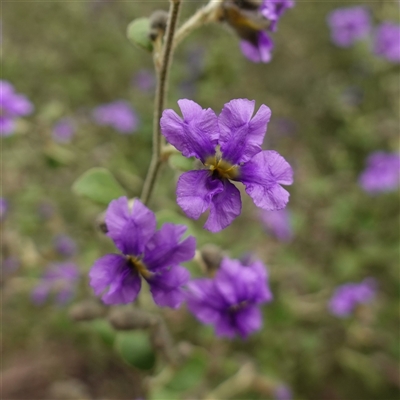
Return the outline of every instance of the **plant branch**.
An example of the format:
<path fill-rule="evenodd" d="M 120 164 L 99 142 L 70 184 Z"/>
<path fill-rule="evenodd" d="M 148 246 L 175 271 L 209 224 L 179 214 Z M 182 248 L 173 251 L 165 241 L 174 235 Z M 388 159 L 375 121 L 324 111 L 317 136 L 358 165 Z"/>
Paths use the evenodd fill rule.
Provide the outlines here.
<path fill-rule="evenodd" d="M 207 23 L 215 21 L 218 19 L 218 10 L 221 6 L 224 0 L 210 0 L 208 4 L 201 8 L 180 27 L 177 32 L 175 36 L 174 43 L 174 47 L 175 47 L 194 30 Z"/>
<path fill-rule="evenodd" d="M 160 66 L 157 76 L 157 85 L 156 89 L 154 113 L 153 128 L 153 153 L 149 169 L 144 184 L 141 196 L 142 201 L 146 206 L 150 199 L 162 161 L 161 154 L 163 142 L 161 134 L 160 121 L 161 115 L 164 108 L 167 89 L 169 71 L 174 50 L 174 38 L 181 4 L 181 0 L 170 0 L 170 10 Z M 157 65 L 155 70 L 158 70 Z"/>

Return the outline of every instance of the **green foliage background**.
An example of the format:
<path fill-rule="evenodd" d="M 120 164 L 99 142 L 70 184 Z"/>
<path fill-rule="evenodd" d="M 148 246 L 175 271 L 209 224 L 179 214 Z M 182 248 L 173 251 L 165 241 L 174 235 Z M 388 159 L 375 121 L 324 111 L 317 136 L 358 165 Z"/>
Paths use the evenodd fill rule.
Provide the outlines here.
<path fill-rule="evenodd" d="M 372 55 L 368 41 L 343 50 L 330 44 L 326 13 L 345 4 L 340 2 L 300 2 L 283 17 L 274 38 L 276 46 L 271 64 L 251 64 L 240 54 L 237 38 L 227 29 L 214 25 L 199 30 L 178 48 L 171 75 L 168 106 L 177 110 L 176 100 L 188 96 L 182 84 L 192 78 L 188 62 L 192 49 L 202 49 L 204 66 L 191 87 L 191 99 L 218 112 L 231 98 L 250 98 L 273 109 L 264 148 L 278 150 L 295 168 L 295 184 L 289 188 L 295 239 L 283 245 L 264 231 L 251 200 L 243 196 L 244 212 L 228 229 L 215 235 L 201 230 L 205 220 L 188 221 L 175 203 L 175 182 L 180 173 L 168 167 L 164 168 L 150 206 L 163 221 L 172 220 L 188 224 L 200 246 L 210 242 L 221 246 L 234 257 L 253 251 L 268 265 L 274 301 L 264 308 L 264 328 L 245 342 L 215 339 L 211 328 L 202 326 L 184 310 L 163 312 L 177 342 L 195 344 L 194 358 L 164 385 L 150 385 L 150 399 L 205 398 L 208 392 L 237 372 L 250 359 L 261 374 L 274 384 L 283 382 L 292 388 L 295 399 L 395 400 L 399 395 L 398 361 L 399 355 L 399 203 L 398 192 L 372 196 L 363 192 L 357 182 L 369 153 L 376 150 L 398 151 L 399 107 L 399 68 Z M 51 244 L 55 234 L 66 233 L 77 239 L 80 251 L 76 259 L 84 277 L 97 257 L 114 250 L 111 242 L 95 230 L 95 220 L 104 207 L 78 196 L 70 189 L 77 178 L 93 166 L 110 170 L 130 198 L 139 194 L 151 153 L 152 95 L 140 92 L 130 81 L 138 70 L 153 67 L 150 54 L 132 47 L 124 35 L 129 22 L 158 8 L 167 8 L 167 2 L 35 2 L 3 2 L 2 7 L 2 77 L 31 99 L 35 106 L 34 115 L 19 122 L 17 134 L 2 141 L 2 194 L 10 203 L 10 211 L 3 225 L 4 256 L 15 255 L 22 261 L 19 270 L 10 277 L 3 277 L 3 374 L 33 366 L 43 370 L 43 377 L 34 375 L 9 398 L 47 398 L 52 382 L 75 378 L 87 386 L 87 398 L 133 398 L 144 395 L 139 385 L 142 375 L 124 364 L 113 346 L 115 334 L 104 324 L 72 323 L 66 310 L 50 304 L 39 309 L 30 303 L 29 293 L 49 263 L 57 259 Z M 328 314 L 326 304 L 336 286 L 349 281 L 359 281 L 370 276 L 377 278 L 379 289 L 377 300 L 344 321 Z M 90 112 L 95 106 L 122 98 L 130 101 L 140 116 L 140 127 L 134 135 L 126 136 L 91 123 Z M 61 145 L 51 141 L 51 128 L 59 118 L 72 115 L 80 127 L 71 144 Z M 375 25 L 387 19 L 399 21 L 399 6 L 394 2 L 369 3 Z M 271 391 L 251 388 L 232 396 L 237 399 L 272 399 Z M 57 211 L 50 220 L 42 220 L 37 208 L 49 202 Z M 343 96 L 353 89 L 362 93 L 360 105 L 350 105 Z M 205 2 L 184 2 L 182 20 Z M 92 295 L 85 276 L 75 301 Z M 143 302 L 150 310 L 155 308 L 144 293 Z M 201 275 L 195 264 L 189 265 L 193 275 Z M 54 361 L 55 368 L 42 367 Z"/>

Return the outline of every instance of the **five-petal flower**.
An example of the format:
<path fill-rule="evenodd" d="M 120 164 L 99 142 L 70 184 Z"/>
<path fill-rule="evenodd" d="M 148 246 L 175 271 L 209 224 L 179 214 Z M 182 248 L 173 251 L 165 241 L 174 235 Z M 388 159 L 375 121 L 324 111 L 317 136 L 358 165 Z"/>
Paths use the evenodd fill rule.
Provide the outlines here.
<path fill-rule="evenodd" d="M 204 227 L 212 232 L 217 232 L 229 225 L 241 212 L 240 192 L 230 181 L 239 181 L 245 185 L 246 191 L 258 207 L 268 210 L 278 210 L 285 207 L 290 195 L 280 184 L 289 185 L 293 182 L 293 172 L 286 160 L 275 151 L 263 151 L 261 147 L 271 114 L 270 109 L 263 104 L 254 116 L 255 101 L 244 99 L 235 99 L 226 104 L 218 118 L 212 109 L 203 109 L 191 100 L 184 99 L 178 101 L 183 115 L 183 119 L 171 109 L 165 110 L 160 121 L 162 133 L 168 141 L 187 157 L 197 157 L 203 164 L 205 169 L 186 172 L 180 176 L 177 186 L 177 202 L 190 218 L 197 219 L 209 208 L 211 213 Z"/>
<path fill-rule="evenodd" d="M 181 242 L 181 239 L 187 228 L 183 225 L 165 224 L 157 232 L 155 214 L 135 198 L 132 211 L 129 210 L 127 197 L 122 197 L 111 202 L 107 210 L 105 219 L 108 231 L 108 235 L 123 254 L 108 254 L 96 261 L 89 274 L 90 284 L 94 290 L 96 295 L 102 295 L 103 302 L 107 304 L 127 304 L 135 300 L 141 288 L 141 276 L 150 284 L 150 290 L 157 305 L 178 308 L 185 297 L 182 288 L 188 281 L 190 276 L 188 271 L 178 264 L 193 258 L 196 244 L 195 239 L 190 236 Z"/>

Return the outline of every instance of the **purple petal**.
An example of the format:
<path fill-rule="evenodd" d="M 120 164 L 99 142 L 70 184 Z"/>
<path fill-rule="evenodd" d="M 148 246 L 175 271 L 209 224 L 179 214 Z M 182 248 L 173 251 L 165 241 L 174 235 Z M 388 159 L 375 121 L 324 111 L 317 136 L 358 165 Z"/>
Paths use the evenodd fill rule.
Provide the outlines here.
<path fill-rule="evenodd" d="M 207 157 L 215 154 L 215 148 L 217 144 L 219 135 L 217 115 L 210 109 L 203 109 L 196 103 L 190 100 L 182 99 L 178 103 L 183 115 L 183 120 L 173 109 L 164 110 L 162 117 L 160 121 L 162 133 L 170 143 L 178 149 L 186 157 L 190 157 L 194 156 L 204 162 Z"/>
<path fill-rule="evenodd" d="M 180 241 L 183 235 L 186 231 L 187 227 L 183 225 L 175 225 L 171 223 L 165 223 L 159 231 L 157 231 L 146 245 L 145 256 L 143 261 L 150 271 L 155 271 L 164 268 L 173 266 L 186 261 L 190 260 L 194 257 L 196 246 L 196 242 L 195 238 L 191 236 L 181 242 Z"/>
<path fill-rule="evenodd" d="M 240 41 L 240 47 L 243 55 L 251 61 L 257 63 L 261 62 L 266 63 L 270 62 L 272 57 L 271 52 L 273 48 L 273 42 L 266 32 L 260 31 L 258 33 L 257 42 L 255 43 L 245 40 Z"/>
<path fill-rule="evenodd" d="M 220 131 L 220 137 L 219 142 L 224 159 L 233 164 L 249 161 L 253 156 L 262 150 L 261 148 L 271 115 L 271 110 L 263 104 L 252 119 L 255 105 L 255 100 L 251 101 L 247 99 L 235 99 L 226 104 L 218 118 L 218 122 Z"/>
<path fill-rule="evenodd" d="M 209 208 L 211 201 L 214 195 L 219 193 L 224 190 L 222 182 L 218 179 L 213 179 L 210 175 L 209 171 L 203 170 L 184 172 L 179 178 L 177 185 L 177 202 L 189 218 L 196 219 Z"/>
<path fill-rule="evenodd" d="M 9 136 L 14 132 L 15 128 L 15 124 L 14 119 L 4 116 L 0 116 L 0 135 L 5 137 Z"/>
<path fill-rule="evenodd" d="M 132 214 L 129 209 L 127 197 L 122 197 L 112 201 L 107 209 L 105 220 L 108 231 L 107 235 L 112 238 L 115 244 L 124 254 L 139 255 L 143 252 L 146 244 L 153 235 L 156 228 L 156 221 L 154 213 L 145 206 L 137 199 L 134 200 Z"/>
<path fill-rule="evenodd" d="M 210 214 L 204 226 L 204 228 L 212 232 L 217 232 L 229 226 L 236 217 L 240 215 L 242 205 L 239 190 L 231 183 L 227 180 L 223 180 L 223 191 L 213 196 L 210 206 Z"/>
<path fill-rule="evenodd" d="M 221 312 L 226 307 L 226 303 L 214 289 L 213 281 L 209 279 L 197 279 L 188 283 L 187 287 L 189 291 L 187 295 L 187 302 L 188 308 L 192 314 L 194 314 L 199 321 L 206 324 L 215 324 L 221 317 Z"/>
<path fill-rule="evenodd" d="M 260 329 L 262 325 L 262 316 L 261 312 L 259 308 L 255 306 L 250 306 L 236 312 L 235 317 L 235 324 L 240 336 L 244 339 L 250 334 Z"/>
<path fill-rule="evenodd" d="M 230 313 L 227 313 L 220 315 L 220 317 L 216 323 L 215 326 L 215 332 L 218 337 L 226 337 L 231 339 L 235 337 L 236 333 L 235 325 L 233 324 L 232 323 L 232 316 L 228 314 Z"/>
<path fill-rule="evenodd" d="M 290 166 L 284 158 L 274 151 L 262 151 L 254 156 L 251 160 L 241 167 L 239 180 L 245 184 L 247 193 L 258 207 L 268 210 L 278 210 L 284 208 L 288 202 L 289 198 L 289 193 L 279 185 L 281 184 L 290 185 L 293 181 L 293 172 Z"/>
<path fill-rule="evenodd" d="M 190 278 L 190 273 L 183 267 L 175 265 L 175 266 L 157 273 L 150 279 L 148 281 L 153 298 L 156 304 L 161 307 L 178 308 L 184 300 L 185 296 L 182 286 L 186 284 Z"/>
<path fill-rule="evenodd" d="M 44 303 L 49 294 L 50 290 L 50 285 L 46 283 L 41 283 L 32 290 L 31 296 L 32 302 L 36 304 L 36 305 L 40 305 Z"/>

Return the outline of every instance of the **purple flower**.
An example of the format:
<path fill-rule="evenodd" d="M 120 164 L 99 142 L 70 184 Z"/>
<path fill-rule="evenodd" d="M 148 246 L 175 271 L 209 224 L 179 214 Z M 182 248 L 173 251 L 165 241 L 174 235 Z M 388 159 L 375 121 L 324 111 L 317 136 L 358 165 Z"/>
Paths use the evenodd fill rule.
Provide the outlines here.
<path fill-rule="evenodd" d="M 107 125 L 111 126 L 115 129 L 121 133 L 125 134 L 129 134 L 133 132 L 137 129 L 138 125 L 138 118 L 135 112 L 131 106 L 127 101 L 119 100 L 114 102 L 97 107 L 93 112 L 93 118 L 97 124 L 102 125 Z"/>
<path fill-rule="evenodd" d="M 0 136 L 8 136 L 12 134 L 15 128 L 15 119 L 21 116 L 29 115 L 33 110 L 33 106 L 25 96 L 15 92 L 13 85 L 6 81 L 0 79 Z"/>
<path fill-rule="evenodd" d="M 400 173 L 400 154 L 396 153 L 386 153 L 382 151 L 378 151 L 371 154 L 370 155 L 367 160 L 367 166 L 363 173 L 360 175 L 359 182 L 363 189 L 371 194 L 376 193 L 394 191 L 399 187 Z"/>
<path fill-rule="evenodd" d="M 274 391 L 274 399 L 277 400 L 292 400 L 293 398 L 293 394 L 291 389 L 287 385 L 281 384 L 276 387 Z"/>
<path fill-rule="evenodd" d="M 70 118 L 64 118 L 60 120 L 59 120 L 55 126 L 53 127 L 52 136 L 55 141 L 61 143 L 69 143 L 75 133 L 76 128 L 74 123 L 72 119 Z"/>
<path fill-rule="evenodd" d="M 400 63 L 400 25 L 389 22 L 385 22 L 377 28 L 375 33 L 374 44 L 374 53 L 377 55 L 385 58 L 389 61 L 396 63 Z"/>
<path fill-rule="evenodd" d="M 20 261 L 17 257 L 13 256 L 8 256 L 10 257 L 5 258 L 2 263 L 1 266 L 1 273 L 6 276 L 11 274 L 17 270 L 20 266 Z"/>
<path fill-rule="evenodd" d="M 192 236 L 180 241 L 187 228 L 183 225 L 176 225 L 169 223 L 164 224 L 160 230 L 156 231 L 156 221 L 154 213 L 144 206 L 140 201 L 135 199 L 132 212 L 130 210 L 125 196 L 111 202 L 106 212 L 105 220 L 109 236 L 123 255 L 115 254 L 109 254 L 96 261 L 89 274 L 90 284 L 97 296 L 102 295 L 102 299 L 105 304 L 126 304 L 134 301 L 137 297 L 141 287 L 141 276 L 149 283 L 151 292 L 156 305 L 178 308 L 185 297 L 182 288 L 189 280 L 189 272 L 178 263 L 190 260 L 194 257 L 196 242 Z"/>
<path fill-rule="evenodd" d="M 154 73 L 150 70 L 144 69 L 140 69 L 134 76 L 132 80 L 132 82 L 133 86 L 138 88 L 141 91 L 145 93 L 151 93 L 155 88 L 156 83 L 156 79 Z"/>
<path fill-rule="evenodd" d="M 331 31 L 331 39 L 337 46 L 344 47 L 348 47 L 354 44 L 355 42 L 365 38 L 370 31 L 370 18 L 368 10 L 364 7 L 359 6 L 355 7 L 345 8 L 340 8 L 333 11 L 328 15 L 328 21 Z"/>
<path fill-rule="evenodd" d="M 0 198 L 0 221 L 1 221 L 5 218 L 8 208 L 8 203 L 6 199 L 4 198 Z"/>
<path fill-rule="evenodd" d="M 75 288 L 79 278 L 79 272 L 77 267 L 74 263 L 68 262 L 51 265 L 47 271 L 43 276 L 40 283 L 33 289 L 31 296 L 34 303 L 39 305 L 44 303 L 50 293 L 56 294 L 56 302 L 61 305 L 65 304 L 71 300 L 75 292 Z"/>
<path fill-rule="evenodd" d="M 288 8 L 293 8 L 295 3 L 294 0 L 263 0 L 263 1 L 260 7 L 260 11 L 262 15 L 266 18 L 271 21 L 271 26 L 270 24 L 269 30 L 276 31 L 278 22 L 281 17 L 285 12 Z"/>
<path fill-rule="evenodd" d="M 164 111 L 160 122 L 162 133 L 170 143 L 178 149 L 186 157 L 197 157 L 203 164 L 205 169 L 186 172 L 180 176 L 177 186 L 177 202 L 190 218 L 197 219 L 209 208 L 210 214 L 204 227 L 212 232 L 217 232 L 231 224 L 241 211 L 240 192 L 230 181 L 239 181 L 245 185 L 247 193 L 258 207 L 268 210 L 278 210 L 285 207 L 289 199 L 289 193 L 279 185 L 290 185 L 293 180 L 293 173 L 289 164 L 276 151 L 262 151 L 261 147 L 271 114 L 270 110 L 266 105 L 261 106 L 253 118 L 255 102 L 245 99 L 233 100 L 226 104 L 218 118 L 212 109 L 203 109 L 193 101 L 184 99 L 177 101 L 183 115 L 183 119 L 170 109 Z"/>
<path fill-rule="evenodd" d="M 261 221 L 267 230 L 271 233 L 278 239 L 284 242 L 289 242 L 293 237 L 293 233 L 291 223 L 290 213 L 285 209 L 276 211 L 272 211 L 260 210 L 260 217 Z"/>
<path fill-rule="evenodd" d="M 70 257 L 76 254 L 77 250 L 77 246 L 75 241 L 70 237 L 66 235 L 58 235 L 55 239 L 54 243 L 55 249 L 59 254 L 66 257 Z"/>
<path fill-rule="evenodd" d="M 370 302 L 375 297 L 376 289 L 376 281 L 372 278 L 368 278 L 359 283 L 348 283 L 337 287 L 332 297 L 329 302 L 328 308 L 333 315 L 340 317 L 346 317 L 350 315 L 358 304 L 364 304 Z"/>
<path fill-rule="evenodd" d="M 188 285 L 189 292 L 187 296 L 188 309 L 192 312 L 201 323 L 213 325 L 217 335 L 232 338 L 237 334 L 244 338 L 262 327 L 262 317 L 260 305 L 272 301 L 272 295 L 268 287 L 268 280 L 266 268 L 259 260 L 247 266 L 242 265 L 240 261 L 224 258 L 214 279 L 199 279 L 191 281 Z"/>
<path fill-rule="evenodd" d="M 271 60 L 272 56 L 271 52 L 274 46 L 272 40 L 266 32 L 262 31 L 258 31 L 255 35 L 253 41 L 245 40 L 240 40 L 240 47 L 243 55 L 251 61 L 257 63 L 262 62 L 267 63 Z"/>

